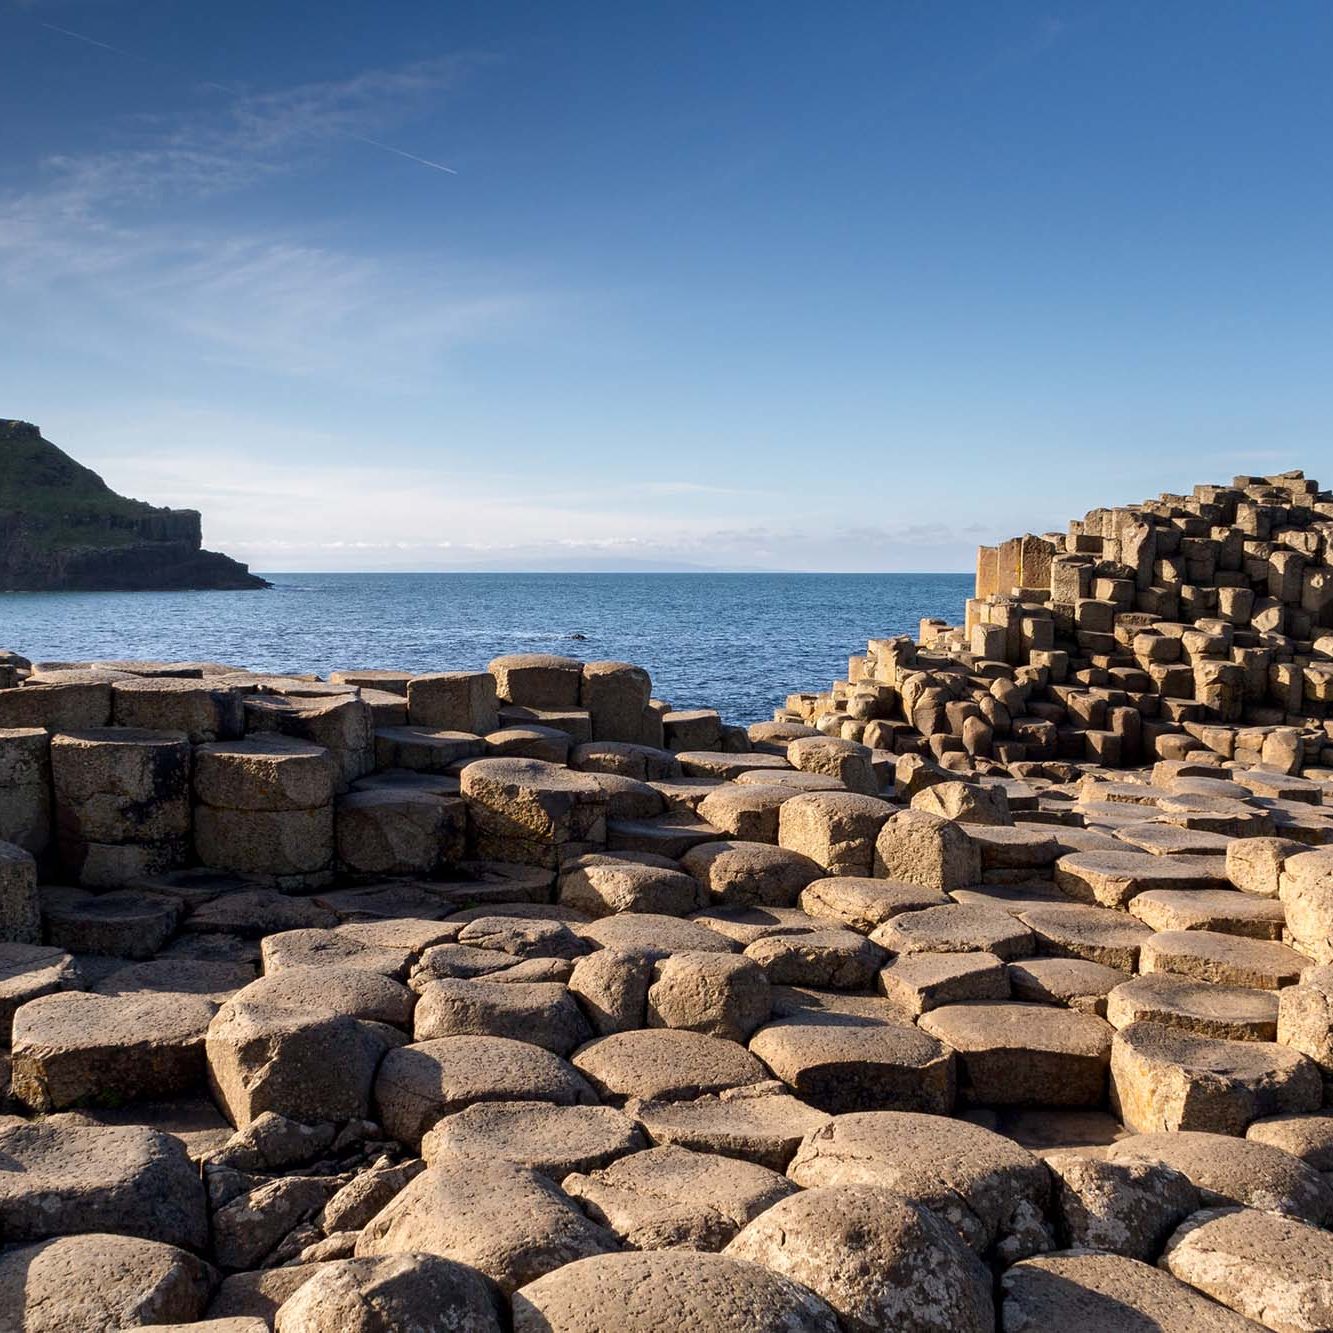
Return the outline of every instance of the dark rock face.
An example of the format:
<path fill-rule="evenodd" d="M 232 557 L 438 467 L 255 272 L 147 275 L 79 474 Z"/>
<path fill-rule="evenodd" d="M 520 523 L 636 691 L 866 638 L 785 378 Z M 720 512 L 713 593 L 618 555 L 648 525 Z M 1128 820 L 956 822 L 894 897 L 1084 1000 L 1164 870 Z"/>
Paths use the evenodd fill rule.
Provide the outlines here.
<path fill-rule="evenodd" d="M 34 424 L 0 419 L 0 591 L 250 589 L 270 586 L 243 564 L 221 554 L 201 549 L 201 520 L 198 511 L 160 508 L 116 494 L 99 477 L 44 439 Z"/>

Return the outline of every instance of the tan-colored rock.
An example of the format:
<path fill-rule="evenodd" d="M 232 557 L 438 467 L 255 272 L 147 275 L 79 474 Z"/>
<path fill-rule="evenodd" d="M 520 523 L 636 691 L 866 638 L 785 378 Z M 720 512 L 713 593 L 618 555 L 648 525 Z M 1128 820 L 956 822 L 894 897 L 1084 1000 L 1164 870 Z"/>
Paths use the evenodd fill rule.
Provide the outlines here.
<path fill-rule="evenodd" d="M 431 877 L 463 858 L 466 825 L 466 805 L 456 798 L 407 789 L 377 788 L 349 793 L 339 799 L 335 811 L 335 836 L 339 864 L 351 875 Z"/>
<path fill-rule="evenodd" d="M 409 722 L 414 726 L 481 735 L 494 731 L 498 725 L 497 689 L 494 676 L 487 672 L 444 672 L 411 677 L 407 682 L 406 691 Z"/>
<path fill-rule="evenodd" d="M 562 859 L 605 843 L 607 794 L 592 776 L 530 759 L 494 758 L 468 763 L 461 776 L 461 791 L 468 803 L 473 851 L 477 857 L 555 868 Z"/>
<path fill-rule="evenodd" d="M 438 980 L 422 987 L 414 1016 L 414 1039 L 418 1042 L 453 1036 L 495 1036 L 529 1042 L 564 1057 L 593 1037 L 593 1032 L 567 987 L 557 983 L 506 983 L 478 980 Z"/>
<path fill-rule="evenodd" d="M 1019 913 L 1019 918 L 1035 935 L 1039 952 L 1048 956 L 1079 958 L 1132 974 L 1137 969 L 1141 945 L 1152 936 L 1153 928 L 1125 913 L 1102 908 L 1070 903 L 1066 905 L 1030 908 Z"/>
<path fill-rule="evenodd" d="M 1035 952 L 1035 940 L 1031 931 L 1018 920 L 1004 912 L 993 909 L 955 904 L 899 914 L 876 928 L 870 937 L 873 941 L 894 954 L 958 952 L 985 952 L 1006 960 L 1029 956 Z"/>
<path fill-rule="evenodd" d="M 572 1263 L 522 1289 L 513 1297 L 514 1333 L 660 1333 L 665 1328 L 707 1329 L 712 1333 L 837 1333 L 839 1324 L 831 1309 L 809 1290 L 761 1266 L 719 1255 L 666 1250 L 606 1255 Z"/>
<path fill-rule="evenodd" d="M 498 697 L 504 702 L 536 708 L 551 709 L 573 708 L 578 705 L 584 664 L 574 659 L 546 654 L 512 654 L 495 658 L 486 667 L 495 680 Z"/>
<path fill-rule="evenodd" d="M 161 1242 L 113 1234 L 89 1233 L 62 1237 L 0 1251 L 0 1316 L 15 1333 L 90 1333 L 156 1323 L 175 1326 L 201 1317 L 214 1274 L 207 1264 L 186 1251 Z"/>
<path fill-rule="evenodd" d="M 1167 972 L 1197 980 L 1232 986 L 1276 990 L 1297 981 L 1307 960 L 1290 948 L 1275 941 L 1252 939 L 1203 930 L 1158 932 L 1142 946 L 1140 966 L 1144 973 Z"/>
<path fill-rule="evenodd" d="M 626 913 L 596 920 L 580 927 L 581 936 L 601 947 L 641 953 L 655 959 L 679 951 L 703 951 L 738 952 L 736 942 L 698 922 L 654 913 Z"/>
<path fill-rule="evenodd" d="M 993 826 L 1010 826 L 1013 822 L 1005 790 L 997 786 L 982 786 L 975 783 L 945 781 L 930 785 L 912 796 L 910 804 L 912 809 L 968 825 Z"/>
<path fill-rule="evenodd" d="M 585 1079 L 571 1066 L 551 1052 L 527 1042 L 492 1036 L 454 1036 L 403 1046 L 388 1053 L 374 1079 L 374 1116 L 390 1136 L 416 1150 L 423 1136 L 439 1119 L 481 1101 L 539 1101 L 562 1105 L 592 1105 L 597 1099 Z"/>
<path fill-rule="evenodd" d="M 35 855 L 43 854 L 49 846 L 51 834 L 50 736 L 44 727 L 0 727 L 0 839 L 18 846 Z"/>
<path fill-rule="evenodd" d="M 960 1066 L 960 1085 L 976 1102 L 988 1105 L 1099 1105 L 1104 1095 L 1112 1029 L 1096 1016 L 1017 1002 L 978 1001 L 939 1007 L 922 1016 L 920 1027 L 957 1052 Z"/>
<path fill-rule="evenodd" d="M 1036 1003 L 1062 1005 L 1083 1013 L 1106 1018 L 1108 994 L 1130 978 L 1127 973 L 1082 959 L 1058 957 L 1040 957 L 1007 964 L 1008 981 L 1013 998 Z"/>
<path fill-rule="evenodd" d="M 1280 877 L 1279 894 L 1291 940 L 1309 958 L 1320 965 L 1333 963 L 1333 847 L 1293 855 L 1284 862 Z"/>
<path fill-rule="evenodd" d="M 573 1174 L 561 1182 L 564 1192 L 579 1200 L 590 1217 L 606 1226 L 636 1250 L 679 1248 L 716 1252 L 729 1242 L 743 1225 L 797 1189 L 783 1175 L 756 1164 L 668 1145 L 635 1153 L 589 1175 Z"/>
<path fill-rule="evenodd" d="M 890 1328 L 922 1333 L 985 1333 L 994 1327 L 990 1274 L 953 1228 L 924 1207 L 883 1186 L 855 1184 L 805 1190 L 775 1204 L 745 1226 L 725 1250 L 729 1256 L 753 1261 L 810 1289 L 827 1301 L 848 1333 L 869 1333 Z"/>
<path fill-rule="evenodd" d="M 630 1101 L 625 1112 L 634 1118 L 653 1144 L 670 1144 L 758 1163 L 777 1171 L 785 1170 L 803 1137 L 829 1120 L 828 1114 L 764 1085 L 757 1088 L 734 1090 L 682 1101 Z"/>
<path fill-rule="evenodd" d="M 1301 1159 L 1318 1171 L 1333 1172 L 1333 1108 L 1307 1113 L 1284 1114 L 1260 1119 L 1251 1123 L 1246 1130 L 1247 1139 L 1275 1147 Z"/>
<path fill-rule="evenodd" d="M 1281 872 L 1287 860 L 1308 850 L 1305 844 L 1281 837 L 1232 838 L 1228 843 L 1226 851 L 1226 865 L 1228 877 L 1237 890 L 1263 898 L 1273 899 L 1278 898 Z"/>
<path fill-rule="evenodd" d="M 1139 1133 L 1185 1130 L 1241 1135 L 1249 1122 L 1261 1116 L 1318 1109 L 1323 1095 L 1318 1071 L 1304 1056 L 1271 1042 L 1239 1042 L 1197 1035 L 1153 1022 L 1135 1022 L 1115 1034 L 1111 1068 L 1111 1101 L 1127 1128 Z"/>
<path fill-rule="evenodd" d="M 558 1182 L 570 1173 L 594 1171 L 648 1146 L 633 1119 L 613 1108 L 604 1106 L 560 1106 L 549 1103 L 527 1102 L 479 1102 L 442 1119 L 422 1137 L 422 1154 L 429 1165 L 440 1155 L 455 1154 L 496 1158 L 516 1162 Z"/>
<path fill-rule="evenodd" d="M 869 989 L 886 956 L 884 950 L 857 932 L 845 929 L 826 929 L 794 934 L 769 935 L 746 946 L 745 956 L 760 966 L 772 984 L 851 990 Z"/>
<path fill-rule="evenodd" d="M 923 811 L 909 810 L 896 814 L 883 825 L 877 838 L 873 870 L 874 876 L 945 892 L 979 882 L 981 878 L 980 849 L 959 825 Z"/>
<path fill-rule="evenodd" d="M 751 958 L 714 952 L 680 952 L 656 963 L 655 979 L 647 993 L 646 1025 L 694 1031 L 744 1044 L 757 1026 L 768 1020 L 771 1010 L 770 982 L 760 964 Z"/>
<path fill-rule="evenodd" d="M 848 791 L 869 796 L 878 796 L 880 787 L 871 763 L 871 752 L 867 747 L 852 741 L 822 736 L 795 739 L 788 744 L 786 758 L 794 769 L 838 779 Z"/>
<path fill-rule="evenodd" d="M 806 792 L 783 803 L 779 810 L 778 844 L 812 859 L 830 875 L 869 876 L 873 868 L 876 837 L 894 810 L 888 803 L 874 796 L 861 795 L 850 792 Z"/>
<path fill-rule="evenodd" d="M 798 852 L 762 843 L 749 843 L 725 840 L 704 843 L 691 849 L 681 857 L 681 867 L 698 882 L 706 901 L 715 905 L 793 907 L 805 886 L 823 876 L 823 870 L 816 862 Z"/>
<path fill-rule="evenodd" d="M 675 869 L 607 857 L 594 864 L 577 864 L 560 876 L 558 902 L 596 918 L 627 912 L 686 916 L 702 905 L 704 895 L 699 883 L 689 875 Z"/>
<path fill-rule="evenodd" d="M 0 1118 L 0 1210 L 0 1233 L 10 1243 L 90 1231 L 104 1231 L 181 1244 L 200 1251 L 208 1244 L 208 1226 L 203 1187 L 180 1139 L 142 1126 L 102 1126 L 90 1124 L 73 1115 L 55 1115 L 30 1123 L 11 1117 Z"/>
<path fill-rule="evenodd" d="M 222 1007 L 208 1029 L 206 1043 L 209 1083 L 216 1100 L 233 1124 L 242 1129 L 265 1110 L 307 1123 L 369 1118 L 372 1080 L 385 1052 L 405 1038 L 395 1029 L 324 1009 L 299 1010 L 274 1000 L 246 999 L 243 994 Z"/>
<path fill-rule="evenodd" d="M 887 1187 L 930 1208 L 955 1226 L 978 1254 L 993 1250 L 1009 1259 L 1049 1248 L 1051 1241 L 1043 1216 L 1051 1184 L 1046 1166 L 1011 1139 L 964 1121 L 940 1116 L 893 1112 L 841 1115 L 805 1138 L 787 1172 L 803 1188 L 866 1184 Z"/>
<path fill-rule="evenodd" d="M 800 1098 L 820 1110 L 835 1114 L 858 1111 L 897 1110 L 947 1114 L 952 1110 L 955 1092 L 954 1060 L 949 1050 L 931 1036 L 905 1022 L 869 1021 L 808 1014 L 776 1020 L 759 1029 L 751 1039 L 750 1050 Z"/>
<path fill-rule="evenodd" d="M 1074 1251 L 1024 1260 L 1004 1273 L 1001 1326 L 1005 1333 L 1043 1333 L 1056 1329 L 1095 1329 L 1127 1333 L 1159 1329 L 1180 1333 L 1258 1333 L 1259 1326 L 1221 1307 L 1181 1281 L 1145 1263 L 1119 1255 Z"/>
<path fill-rule="evenodd" d="M 1218 985 L 1160 972 L 1126 980 L 1107 995 L 1106 1017 L 1117 1030 L 1142 1020 L 1163 1024 L 1202 1036 L 1232 1040 L 1270 1042 L 1276 1038 L 1279 1000 L 1271 991 Z"/>
<path fill-rule="evenodd" d="M 1185 1174 L 1159 1162 L 1110 1162 L 1076 1149 L 1043 1155 L 1053 1177 L 1055 1210 L 1061 1241 L 1070 1247 L 1111 1252 L 1149 1263 L 1154 1262 L 1177 1225 L 1200 1207 L 1199 1191 Z"/>
<path fill-rule="evenodd" d="M 1010 998 L 1010 982 L 1004 961 L 990 953 L 922 953 L 902 954 L 881 968 L 878 975 L 878 988 L 895 1006 L 908 1014 L 916 1016 L 943 1005 L 973 1000 L 1001 1000 Z"/>
<path fill-rule="evenodd" d="M 1333 966 L 1306 969 L 1301 975 L 1300 984 L 1288 987 L 1280 993 L 1277 1032 L 1278 1041 L 1308 1056 L 1321 1070 L 1327 1094 L 1333 1090 Z"/>
<path fill-rule="evenodd" d="M 0 842 L 0 947 L 5 943 L 37 945 L 41 936 L 40 902 L 37 884 L 37 866 L 33 855 L 23 848 L 7 842 Z"/>
<path fill-rule="evenodd" d="M 1333 1326 L 1333 1234 L 1288 1217 L 1252 1209 L 1227 1209 L 1202 1212 L 1187 1220 L 1171 1238 L 1161 1259 L 1162 1268 L 1235 1312 L 1279 1333 L 1307 1333 Z"/>
<path fill-rule="evenodd" d="M 878 925 L 901 913 L 950 904 L 948 897 L 938 890 L 865 876 L 835 876 L 814 881 L 802 891 L 799 901 L 801 909 L 813 917 L 843 925 L 868 935 Z"/>
<path fill-rule="evenodd" d="M 590 1255 L 607 1253 L 619 1248 L 612 1234 L 585 1217 L 549 1179 L 512 1162 L 441 1153 L 430 1168 L 417 1177 L 363 1231 L 356 1245 L 357 1258 L 398 1253 L 434 1254 L 479 1269 L 507 1294 L 548 1272 Z"/>
<path fill-rule="evenodd" d="M 778 785 L 775 777 L 772 783 L 760 785 L 728 783 L 710 792 L 698 806 L 698 815 L 730 839 L 776 844 L 778 840 L 780 808 L 784 803 L 799 794 L 799 789 L 789 785 Z"/>
<path fill-rule="evenodd" d="M 13 1027 L 13 1083 L 15 1095 L 33 1110 L 50 1111 L 87 1103 L 168 1097 L 201 1085 L 204 1077 L 204 1035 L 218 1007 L 198 995 L 144 994 L 112 997 L 65 990 L 29 1001 L 15 1013 Z"/>
<path fill-rule="evenodd" d="M 1283 933 L 1285 914 L 1281 903 L 1234 891 L 1220 890 L 1201 890 L 1185 891 L 1151 890 L 1137 896 L 1130 904 L 1131 914 L 1156 931 L 1204 930 L 1259 939 L 1280 940 Z"/>
<path fill-rule="evenodd" d="M 1140 893 L 1153 889 L 1189 890 L 1202 889 L 1226 889 L 1229 885 L 1222 864 L 1217 858 L 1180 856 L 1162 857 L 1139 851 L 1097 851 L 1075 852 L 1060 858 L 1055 867 L 1055 879 L 1058 886 L 1074 900 L 1101 906 L 1123 909 Z"/>
<path fill-rule="evenodd" d="M 604 1097 L 655 1100 L 677 1100 L 760 1082 L 768 1077 L 760 1061 L 733 1042 L 695 1032 L 670 1029 L 651 1029 L 618 1033 L 592 1041 L 573 1055 L 572 1063 Z"/>
<path fill-rule="evenodd" d="M 1115 1162 L 1143 1161 L 1162 1162 L 1186 1174 L 1200 1191 L 1203 1207 L 1242 1206 L 1286 1214 L 1316 1225 L 1325 1225 L 1333 1213 L 1333 1189 L 1318 1172 L 1296 1157 L 1261 1142 L 1205 1132 L 1179 1131 L 1135 1135 L 1118 1140 L 1107 1149 L 1107 1160 Z"/>
<path fill-rule="evenodd" d="M 0 942 L 0 1047 L 10 1046 L 13 1016 L 19 1007 L 31 1000 L 62 990 L 83 989 L 84 979 L 72 956 L 59 948 L 42 944 Z"/>

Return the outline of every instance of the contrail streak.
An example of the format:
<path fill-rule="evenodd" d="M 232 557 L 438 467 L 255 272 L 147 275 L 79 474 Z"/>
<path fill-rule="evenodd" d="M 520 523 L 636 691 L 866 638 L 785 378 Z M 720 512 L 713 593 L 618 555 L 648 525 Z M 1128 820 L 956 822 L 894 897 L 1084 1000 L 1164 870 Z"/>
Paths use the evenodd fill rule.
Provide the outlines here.
<path fill-rule="evenodd" d="M 385 143 L 347 130 L 330 129 L 329 133 L 338 137 L 343 137 L 444 173 L 457 176 L 458 170 Z M 83 34 L 42 20 L 40 26 L 61 35 L 138 62 L 168 69 L 172 67 Z M 201 80 L 200 85 L 223 93 L 239 101 L 245 96 L 240 90 L 211 80 Z"/>

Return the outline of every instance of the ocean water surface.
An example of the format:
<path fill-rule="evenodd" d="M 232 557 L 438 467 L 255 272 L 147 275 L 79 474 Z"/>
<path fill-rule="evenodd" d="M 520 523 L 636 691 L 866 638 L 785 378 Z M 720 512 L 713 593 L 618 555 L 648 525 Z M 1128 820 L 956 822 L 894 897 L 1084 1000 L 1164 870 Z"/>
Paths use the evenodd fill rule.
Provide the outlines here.
<path fill-rule="evenodd" d="M 266 574 L 276 586 L 267 592 L 0 593 L 0 644 L 36 661 L 132 658 L 210 660 L 267 671 L 384 667 L 419 671 L 476 669 L 505 652 L 550 652 L 587 659 L 630 660 L 652 672 L 655 694 L 678 707 L 717 707 L 730 723 L 766 719 L 791 691 L 826 688 L 870 638 L 915 631 L 922 616 L 960 620 L 973 580 L 966 574 Z"/>

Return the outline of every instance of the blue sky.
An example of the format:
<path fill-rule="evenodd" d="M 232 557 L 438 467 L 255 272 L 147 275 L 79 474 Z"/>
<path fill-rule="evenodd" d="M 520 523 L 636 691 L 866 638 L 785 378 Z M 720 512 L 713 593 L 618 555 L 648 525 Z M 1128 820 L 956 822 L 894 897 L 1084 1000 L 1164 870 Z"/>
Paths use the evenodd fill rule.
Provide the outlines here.
<path fill-rule="evenodd" d="M 0 0 L 0 416 L 25 417 L 127 494 L 204 509 L 206 540 L 264 570 L 697 566 L 845 570 L 967 569 L 978 541 L 1059 526 L 1084 510 L 1253 471 L 1333 468 L 1333 8 L 1325 0 L 1018 3 L 1003 0 L 798 4 L 737 0 L 332 3 L 328 0 Z"/>

